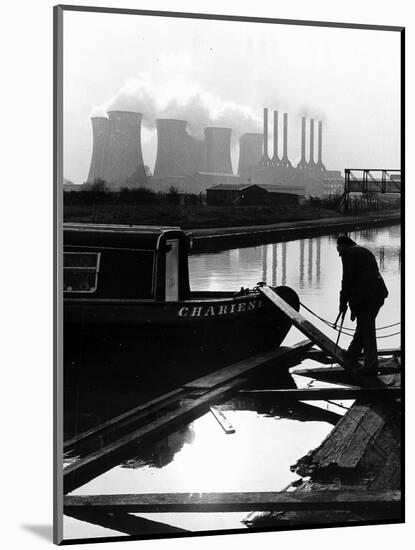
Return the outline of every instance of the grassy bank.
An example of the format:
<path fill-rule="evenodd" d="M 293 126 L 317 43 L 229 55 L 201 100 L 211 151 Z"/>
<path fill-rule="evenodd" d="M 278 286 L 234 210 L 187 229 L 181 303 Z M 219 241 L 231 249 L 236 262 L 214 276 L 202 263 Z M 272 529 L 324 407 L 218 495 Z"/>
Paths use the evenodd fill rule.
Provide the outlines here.
<path fill-rule="evenodd" d="M 71 222 L 119 224 L 152 225 L 168 225 L 179 226 L 185 229 L 242 226 L 261 224 L 269 224 L 287 221 L 308 220 L 341 215 L 334 210 L 314 205 L 290 206 L 254 206 L 236 207 L 196 205 L 183 206 L 179 205 L 157 204 L 138 205 L 134 204 L 107 204 L 91 205 L 65 204 L 64 209 L 64 222 Z"/>

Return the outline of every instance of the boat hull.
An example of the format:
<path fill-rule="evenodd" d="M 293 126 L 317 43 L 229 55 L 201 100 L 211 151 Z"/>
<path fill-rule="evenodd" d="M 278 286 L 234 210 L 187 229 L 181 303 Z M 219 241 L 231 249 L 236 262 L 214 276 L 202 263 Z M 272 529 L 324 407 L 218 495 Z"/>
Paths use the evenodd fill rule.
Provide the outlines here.
<path fill-rule="evenodd" d="M 190 300 L 175 302 L 161 302 L 133 300 L 112 300 L 78 299 L 64 301 L 64 368 L 65 378 L 94 375 L 105 377 L 134 375 L 144 381 L 161 377 L 164 381 L 173 380 L 178 383 L 195 378 L 230 363 L 280 345 L 292 325 L 289 319 L 257 293 L 235 297 L 231 295 L 224 297 L 222 293 L 206 294 L 202 299 L 193 294 Z M 276 292 L 298 311 L 299 301 L 297 294 L 288 287 L 277 287 Z"/>

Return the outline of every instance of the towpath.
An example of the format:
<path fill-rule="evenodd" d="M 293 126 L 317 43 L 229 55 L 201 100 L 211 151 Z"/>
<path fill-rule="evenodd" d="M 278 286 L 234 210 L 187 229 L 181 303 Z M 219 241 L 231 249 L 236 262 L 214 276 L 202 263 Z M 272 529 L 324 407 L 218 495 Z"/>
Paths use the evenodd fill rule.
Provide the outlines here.
<path fill-rule="evenodd" d="M 395 224 L 401 222 L 401 212 L 396 210 L 387 212 L 379 212 L 356 216 L 339 216 L 308 220 L 283 222 L 264 225 L 256 225 L 220 228 L 190 229 L 193 239 L 193 251 L 198 252 L 224 248 L 231 246 L 250 245 L 274 241 L 321 235 L 333 232 L 356 230 L 365 228 Z"/>

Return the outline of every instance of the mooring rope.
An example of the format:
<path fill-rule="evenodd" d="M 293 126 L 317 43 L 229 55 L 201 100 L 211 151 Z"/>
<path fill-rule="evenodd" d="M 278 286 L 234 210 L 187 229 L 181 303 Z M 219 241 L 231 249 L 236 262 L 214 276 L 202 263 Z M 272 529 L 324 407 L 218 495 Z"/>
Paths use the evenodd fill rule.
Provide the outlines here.
<path fill-rule="evenodd" d="M 355 329 L 350 327 L 343 327 L 339 330 L 336 325 L 318 315 L 304 304 L 300 301 L 300 305 L 305 309 L 311 314 L 321 321 L 326 325 L 334 330 L 343 334 L 351 337 L 354 335 Z M 400 325 L 402 323 L 398 322 L 392 324 L 381 327 L 376 328 L 376 331 L 380 331 Z M 381 336 L 377 336 L 377 340 L 378 339 L 388 338 L 400 334 L 400 331 L 395 333 Z"/>

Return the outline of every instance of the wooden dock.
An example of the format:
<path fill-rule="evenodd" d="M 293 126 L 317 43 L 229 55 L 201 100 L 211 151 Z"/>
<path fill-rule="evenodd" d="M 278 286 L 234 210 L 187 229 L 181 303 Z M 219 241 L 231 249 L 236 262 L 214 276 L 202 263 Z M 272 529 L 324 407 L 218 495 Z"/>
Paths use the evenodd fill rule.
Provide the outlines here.
<path fill-rule="evenodd" d="M 335 344 L 282 300 L 267 286 L 260 290 L 276 307 L 280 308 L 308 338 L 292 347 L 282 347 L 244 360 L 186 384 L 116 417 L 65 442 L 64 450 L 73 459 L 64 469 L 64 513 L 71 517 L 137 536 L 162 533 L 179 534 L 185 531 L 167 524 L 138 517 L 131 514 L 173 512 L 224 512 L 246 511 L 250 513 L 244 522 L 247 527 L 281 527 L 287 525 L 339 524 L 402 521 L 400 427 L 401 405 L 401 366 L 399 350 L 388 350 L 381 362 L 379 376 L 360 376 L 355 367 Z M 331 422 L 335 427 L 318 447 L 299 460 L 292 468 L 299 476 L 295 489 L 278 492 L 127 494 L 116 495 L 76 495 L 68 494 L 128 458 L 141 445 L 156 441 L 210 411 L 227 434 L 236 432 L 223 413 L 228 408 L 249 407 L 250 402 L 254 405 L 288 407 L 295 414 Z M 308 355 L 324 363 L 327 356 L 339 364 L 333 367 L 294 368 L 291 373 L 342 386 L 303 388 L 254 388 L 255 377 L 270 370 L 286 372 L 288 368 L 298 364 Z M 312 406 L 308 402 L 341 399 L 356 401 L 344 416 Z M 313 354 L 313 343 L 321 349 Z"/>
<path fill-rule="evenodd" d="M 353 492 L 360 495 L 378 490 L 389 492 L 398 495 L 401 489 L 401 400 L 400 373 L 394 373 L 389 381 L 390 386 L 381 389 L 377 388 L 373 394 L 366 394 L 367 387 L 360 396 L 360 391 L 352 388 L 341 388 L 337 397 L 344 395 L 343 391 L 356 398 L 355 402 L 322 443 L 295 463 L 291 469 L 300 476 L 294 493 L 345 492 Z M 392 507 L 387 503 L 377 511 L 363 505 L 360 509 L 333 509 L 329 512 L 312 509 L 300 511 L 284 511 L 250 514 L 246 521 L 246 525 L 252 527 L 295 525 L 334 524 L 344 524 L 360 522 L 396 522 L 403 521 L 403 505 L 399 499 Z"/>

